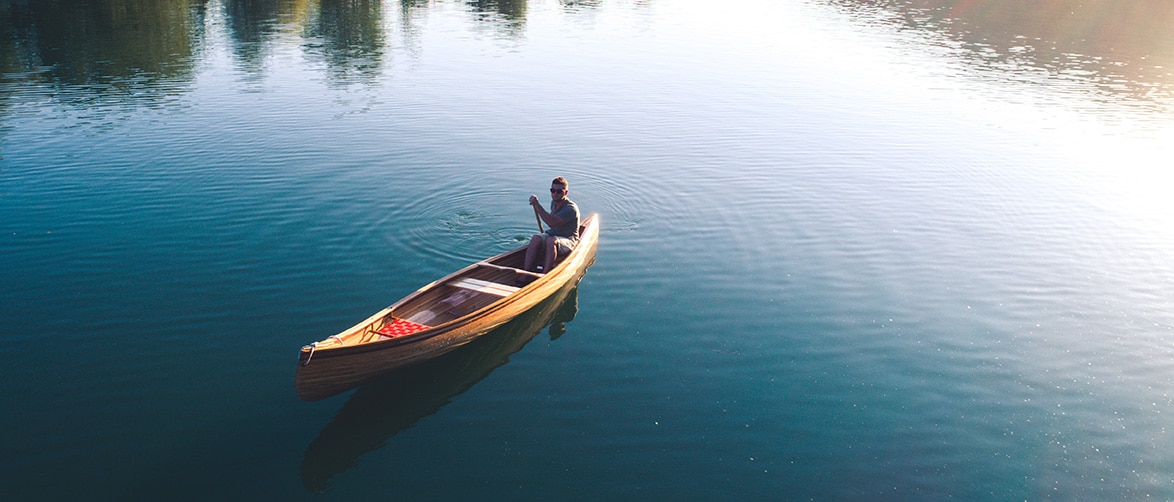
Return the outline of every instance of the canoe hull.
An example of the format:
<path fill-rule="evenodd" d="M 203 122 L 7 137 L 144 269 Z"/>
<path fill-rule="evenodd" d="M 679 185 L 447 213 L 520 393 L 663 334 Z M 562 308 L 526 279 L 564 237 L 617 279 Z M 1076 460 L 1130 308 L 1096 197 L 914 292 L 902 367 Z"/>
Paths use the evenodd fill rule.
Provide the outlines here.
<path fill-rule="evenodd" d="M 295 379 L 295 389 L 301 399 L 311 401 L 325 398 L 354 387 L 389 372 L 435 358 L 458 348 L 529 310 L 570 284 L 577 284 L 595 258 L 598 235 L 598 215 L 593 215 L 584 221 L 580 242 L 576 249 L 550 272 L 514 293 L 462 317 L 413 335 L 332 348 L 324 348 L 307 345 L 300 353 Z M 519 248 L 468 267 L 428 285 L 339 335 L 343 337 L 350 336 L 394 312 L 408 302 L 416 301 L 441 285 L 483 263 L 512 257 L 525 249 Z"/>

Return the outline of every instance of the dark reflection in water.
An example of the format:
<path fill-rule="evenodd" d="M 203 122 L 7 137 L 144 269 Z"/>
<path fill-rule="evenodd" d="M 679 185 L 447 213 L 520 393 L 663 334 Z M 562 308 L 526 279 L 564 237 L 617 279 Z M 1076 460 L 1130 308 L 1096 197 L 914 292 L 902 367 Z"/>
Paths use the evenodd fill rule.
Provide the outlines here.
<path fill-rule="evenodd" d="M 527 0 L 467 0 L 467 4 L 470 8 L 470 12 L 475 20 L 484 23 L 496 33 L 506 37 L 515 38 L 524 35 L 527 7 Z"/>
<path fill-rule="evenodd" d="M 357 389 L 305 451 L 301 468 L 303 482 L 307 490 L 318 493 L 329 490 L 331 478 L 357 465 L 362 455 L 380 448 L 391 437 L 422 419 L 437 412 L 454 397 L 462 394 L 503 364 L 547 325 L 552 340 L 562 336 L 577 313 L 577 286 L 569 285 L 533 309 L 498 329 L 443 357 L 387 376 Z"/>
<path fill-rule="evenodd" d="M 53 84 L 52 97 L 85 105 L 98 96 L 109 96 L 129 104 L 186 91 L 208 36 L 205 32 L 210 11 L 222 9 L 226 33 L 236 65 L 248 76 L 261 76 L 274 47 L 285 33 L 303 37 L 307 53 L 324 62 L 329 74 L 336 81 L 368 80 L 379 75 L 390 44 L 381 0 L 227 0 L 221 3 L 196 0 L 66 0 L 44 1 L 0 0 L 0 66 L 4 83 Z M 524 0 L 472 0 L 462 3 L 478 25 L 508 39 L 523 36 L 528 3 Z M 401 28 L 408 50 L 419 37 L 425 12 L 435 3 L 421 0 L 400 1 Z M 566 2 L 578 8 L 596 6 L 591 2 Z M 12 91 L 0 87 L 0 97 Z"/>
<path fill-rule="evenodd" d="M 238 63 L 247 71 L 254 74 L 261 72 L 267 52 L 266 48 L 276 37 L 284 21 L 294 18 L 296 12 L 305 9 L 304 3 L 291 0 L 230 0 L 224 4 L 232 49 Z"/>
<path fill-rule="evenodd" d="M 381 74 L 381 64 L 387 43 L 382 14 L 382 2 L 378 0 L 321 0 L 318 18 L 305 30 L 307 52 L 321 56 L 332 76 L 342 81 L 349 81 L 356 77 L 371 79 Z"/>
<path fill-rule="evenodd" d="M 0 4 L 0 64 L 4 83 L 19 81 L 50 85 L 57 99 L 85 104 L 96 98 L 107 96 L 117 100 L 142 102 L 156 99 L 174 92 L 178 84 L 191 80 L 197 50 L 203 39 L 204 3 L 193 0 L 76 0 L 30 1 L 2 0 Z"/>
<path fill-rule="evenodd" d="M 906 30 L 937 34 L 940 38 L 931 41 L 983 76 L 1027 86 L 1068 84 L 1095 100 L 1118 102 L 1124 100 L 1163 112 L 1174 111 L 1174 3 L 1162 0 L 853 0 L 826 0 L 831 4 L 867 23 L 884 23 Z"/>

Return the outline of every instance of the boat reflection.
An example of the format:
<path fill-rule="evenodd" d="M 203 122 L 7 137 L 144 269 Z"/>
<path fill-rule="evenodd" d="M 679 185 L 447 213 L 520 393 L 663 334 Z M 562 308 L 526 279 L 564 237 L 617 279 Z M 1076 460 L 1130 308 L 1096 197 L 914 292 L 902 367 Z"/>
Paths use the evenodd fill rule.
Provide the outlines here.
<path fill-rule="evenodd" d="M 304 486 L 311 492 L 318 493 L 328 490 L 333 477 L 357 465 L 362 455 L 380 448 L 391 437 L 425 417 L 437 412 L 454 397 L 462 394 L 503 364 L 548 325 L 551 340 L 562 336 L 577 313 L 577 279 L 534 308 L 499 328 L 447 355 L 389 375 L 358 388 L 306 449 L 301 465 L 301 475 Z"/>

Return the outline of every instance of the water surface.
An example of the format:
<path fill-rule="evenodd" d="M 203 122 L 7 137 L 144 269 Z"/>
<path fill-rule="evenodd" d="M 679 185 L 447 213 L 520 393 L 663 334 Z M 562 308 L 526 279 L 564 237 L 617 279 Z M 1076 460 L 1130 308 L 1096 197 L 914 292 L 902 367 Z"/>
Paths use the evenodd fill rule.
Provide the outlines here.
<path fill-rule="evenodd" d="M 1174 302 L 1174 176 L 1170 168 L 1174 131 L 1174 8 L 1161 1 L 647 1 L 349 2 L 329 0 L 24 2 L 0 0 L 0 333 L 4 340 L 3 481 L 15 498 L 557 498 L 1015 498 L 1102 499 L 1174 498 Z M 291 387 L 298 347 L 341 330 L 443 274 L 526 241 L 535 223 L 525 200 L 558 174 L 571 179 L 571 197 L 604 222 L 597 261 L 577 290 L 453 357 L 318 403 L 300 402 Z"/>

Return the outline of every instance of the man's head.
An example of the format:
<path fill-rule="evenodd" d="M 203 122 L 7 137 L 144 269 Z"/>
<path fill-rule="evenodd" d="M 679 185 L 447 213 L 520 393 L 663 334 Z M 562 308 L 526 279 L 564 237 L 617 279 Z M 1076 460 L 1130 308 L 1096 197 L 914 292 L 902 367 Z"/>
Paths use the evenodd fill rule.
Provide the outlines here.
<path fill-rule="evenodd" d="M 553 179 L 551 183 L 551 195 L 553 200 L 560 200 L 566 197 L 569 192 L 569 184 L 565 178 L 560 176 Z"/>

